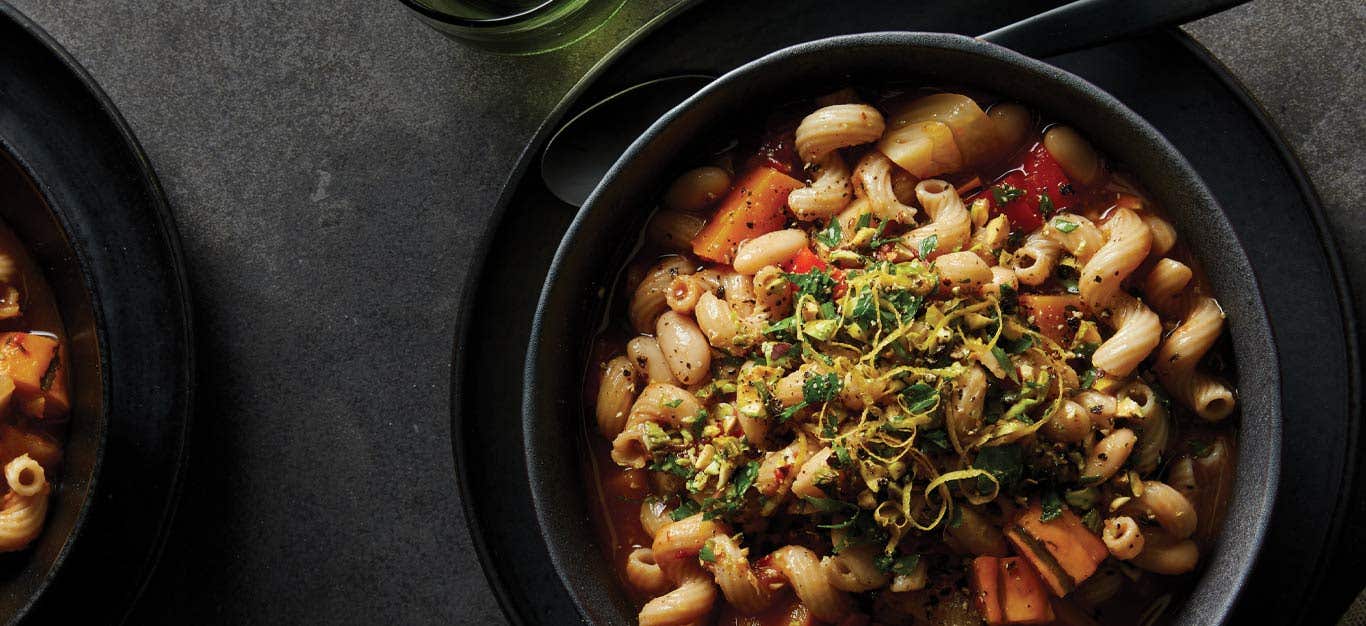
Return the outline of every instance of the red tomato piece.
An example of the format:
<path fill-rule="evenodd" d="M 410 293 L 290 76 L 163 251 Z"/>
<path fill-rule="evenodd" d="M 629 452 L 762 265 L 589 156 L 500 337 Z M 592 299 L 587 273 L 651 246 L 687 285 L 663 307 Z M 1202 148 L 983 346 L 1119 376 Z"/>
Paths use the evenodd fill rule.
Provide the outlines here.
<path fill-rule="evenodd" d="M 1019 303 L 1027 317 L 1031 319 L 1041 333 L 1065 347 L 1070 345 L 1075 329 L 1068 326 L 1067 322 L 1072 316 L 1072 310 L 1080 310 L 1083 306 L 1079 295 L 1054 295 L 1026 294 L 1019 296 Z"/>
<path fill-rule="evenodd" d="M 802 274 L 808 273 L 811 269 L 816 268 L 824 270 L 828 268 L 828 263 L 808 248 L 803 248 L 797 255 L 786 264 L 785 268 L 789 273 Z"/>
<path fill-rule="evenodd" d="M 1045 219 L 1057 212 L 1075 208 L 1079 197 L 1062 168 L 1041 143 L 1036 143 L 1025 155 L 1020 166 L 1005 175 L 976 195 L 987 199 L 993 215 L 1005 213 L 1014 229 L 1030 233 L 1042 226 Z"/>
<path fill-rule="evenodd" d="M 1032 197 L 1028 190 L 1026 176 L 1018 170 L 1011 172 L 986 189 L 983 193 L 988 200 L 993 213 L 1004 213 L 1012 224 L 1012 229 L 1031 232 L 1041 227 L 1043 223 L 1037 197 Z"/>
<path fill-rule="evenodd" d="M 1037 143 L 1026 154 L 1023 166 L 1026 182 L 1026 188 L 1036 208 L 1050 202 L 1053 210 L 1045 212 L 1050 215 L 1054 212 L 1072 209 L 1076 202 L 1077 196 L 1070 180 L 1056 160 L 1051 155 L 1042 143 Z M 1046 195 L 1048 199 L 1045 203 L 1042 197 Z"/>
<path fill-rule="evenodd" d="M 831 272 L 831 276 L 837 282 L 833 290 L 833 296 L 837 299 L 843 297 L 847 290 L 847 286 L 844 279 L 845 273 L 842 269 L 837 269 Z"/>
<path fill-rule="evenodd" d="M 829 264 L 809 249 L 802 249 L 793 259 L 783 265 L 783 269 L 789 273 L 796 274 L 808 274 L 812 269 L 829 270 Z M 837 282 L 832 292 L 835 298 L 841 297 L 848 288 L 844 282 L 844 270 L 836 268 L 828 273 Z M 790 288 L 794 293 L 797 289 L 793 284 Z"/>

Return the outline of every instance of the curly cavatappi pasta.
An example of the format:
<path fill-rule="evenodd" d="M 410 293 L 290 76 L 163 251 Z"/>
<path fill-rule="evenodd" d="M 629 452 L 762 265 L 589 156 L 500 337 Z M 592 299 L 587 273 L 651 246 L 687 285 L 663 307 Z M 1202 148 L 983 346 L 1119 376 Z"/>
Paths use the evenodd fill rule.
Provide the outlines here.
<path fill-rule="evenodd" d="M 744 140 L 671 185 L 622 286 L 622 304 L 599 342 L 588 394 L 605 542 L 640 610 L 640 624 L 948 624 L 1134 623 L 1160 616 L 1180 589 L 1172 575 L 1194 571 L 1217 533 L 1232 473 L 1236 395 L 1218 345 L 1225 317 L 1171 223 L 1075 129 L 1042 123 L 1028 108 L 942 92 L 864 92 L 847 89 L 773 117 L 755 146 Z"/>

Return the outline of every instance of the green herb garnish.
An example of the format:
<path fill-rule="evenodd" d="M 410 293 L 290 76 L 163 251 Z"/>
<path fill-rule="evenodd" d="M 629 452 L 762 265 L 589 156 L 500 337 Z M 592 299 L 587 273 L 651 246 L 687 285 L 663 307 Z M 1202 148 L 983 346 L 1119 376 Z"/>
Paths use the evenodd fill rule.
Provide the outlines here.
<path fill-rule="evenodd" d="M 1045 218 L 1050 217 L 1055 211 L 1055 206 L 1048 193 L 1043 193 L 1038 196 L 1039 202 L 1039 207 L 1042 214 Z M 1062 231 L 1066 233 L 1071 231 Z"/>
<path fill-rule="evenodd" d="M 716 561 L 716 557 L 710 541 L 708 541 L 703 544 L 698 556 L 700 561 L 708 563 L 713 563 Z"/>
<path fill-rule="evenodd" d="M 840 243 L 843 237 L 842 228 L 837 218 L 832 218 L 829 225 L 823 230 L 819 232 L 816 236 L 817 241 L 831 248 L 837 247 Z"/>
<path fill-rule="evenodd" d="M 920 241 L 918 248 L 919 258 L 923 260 L 928 260 L 930 254 L 934 252 L 938 245 L 938 238 L 937 234 L 932 234 Z"/>
<path fill-rule="evenodd" d="M 997 207 L 1003 207 L 1010 202 L 1016 199 L 1024 196 L 1026 192 L 1024 190 L 1005 183 L 990 188 Z"/>
<path fill-rule="evenodd" d="M 1082 375 L 1080 381 L 1080 388 L 1084 390 L 1089 389 L 1093 386 L 1098 376 L 1097 370 L 1093 367 L 1090 367 L 1085 370 Z"/>
<path fill-rule="evenodd" d="M 1049 522 L 1060 517 L 1063 511 L 1064 503 L 1055 490 L 1051 489 L 1044 491 L 1041 500 L 1042 507 L 1041 522 Z"/>
<path fill-rule="evenodd" d="M 939 400 L 939 394 L 937 389 L 923 383 L 917 383 L 905 389 L 902 393 L 907 406 L 907 410 L 914 414 L 924 413 L 936 405 Z"/>
<path fill-rule="evenodd" d="M 1079 224 L 1059 218 L 1056 218 L 1052 220 L 1051 225 L 1060 232 L 1065 233 L 1070 233 L 1075 231 L 1079 228 Z"/>
<path fill-rule="evenodd" d="M 798 289 L 798 300 L 803 296 L 810 295 L 818 301 L 828 301 L 832 296 L 834 287 L 837 283 L 828 273 L 819 268 L 813 268 L 804 274 L 797 274 L 789 273 L 785 275 Z"/>
<path fill-rule="evenodd" d="M 973 462 L 972 467 L 984 470 L 992 474 L 996 479 L 1003 491 L 1007 490 L 1015 485 L 1023 477 L 1023 450 L 1019 445 L 1013 444 L 985 447 L 980 450 Z M 990 481 L 979 476 L 977 488 L 980 492 L 989 492 L 991 488 Z"/>
<path fill-rule="evenodd" d="M 685 500 L 682 504 L 671 512 L 669 517 L 674 521 L 679 521 L 697 514 L 701 509 L 700 505 L 695 501 L 691 500 Z"/>

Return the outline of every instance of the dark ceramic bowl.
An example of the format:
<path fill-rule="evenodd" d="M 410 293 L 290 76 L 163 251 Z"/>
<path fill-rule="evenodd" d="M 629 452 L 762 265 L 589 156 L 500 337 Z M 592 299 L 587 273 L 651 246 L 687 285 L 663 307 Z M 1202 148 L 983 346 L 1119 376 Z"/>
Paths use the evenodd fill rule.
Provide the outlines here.
<path fill-rule="evenodd" d="M 1259 551 L 1275 496 L 1279 462 L 1281 409 L 1275 344 L 1257 284 L 1243 249 L 1217 203 L 1185 159 L 1156 130 L 1114 98 L 1076 76 L 998 46 L 962 36 L 921 33 L 873 33 L 824 39 L 780 50 L 730 72 L 661 118 L 627 150 L 584 205 L 559 247 L 543 290 L 526 362 L 523 413 L 527 469 L 536 510 L 554 565 L 584 617 L 595 624 L 635 624 L 635 615 L 592 531 L 587 491 L 578 470 L 584 419 L 581 392 L 590 342 L 600 322 L 617 272 L 627 259 L 652 204 L 675 174 L 699 161 L 705 140 L 728 136 L 736 120 L 751 120 L 780 103 L 820 95 L 849 84 L 910 83 L 965 86 L 1017 100 L 1077 128 L 1101 150 L 1138 177 L 1174 220 L 1182 236 L 1204 264 L 1216 296 L 1225 309 L 1239 374 L 1241 435 L 1234 491 L 1218 546 L 1204 560 L 1204 572 L 1187 602 L 1176 610 L 1175 623 L 1204 626 L 1225 620 Z"/>
<path fill-rule="evenodd" d="M 0 623 L 69 623 L 87 619 L 93 610 L 106 621 L 121 622 L 156 560 L 179 489 L 188 425 L 193 366 L 189 307 L 178 238 L 164 197 L 145 154 L 109 99 L 73 58 L 36 25 L 0 0 L 0 219 L 15 231 L 51 285 L 70 342 L 73 403 L 64 457 L 44 531 L 29 549 L 0 556 Z"/>

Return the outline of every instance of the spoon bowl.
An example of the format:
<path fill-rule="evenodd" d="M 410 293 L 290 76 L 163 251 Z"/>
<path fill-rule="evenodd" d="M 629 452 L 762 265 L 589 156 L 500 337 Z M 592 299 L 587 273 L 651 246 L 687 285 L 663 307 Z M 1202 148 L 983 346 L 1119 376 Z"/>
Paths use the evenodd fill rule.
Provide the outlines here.
<path fill-rule="evenodd" d="M 689 74 L 661 78 L 637 84 L 604 99 L 574 116 L 551 137 L 541 158 L 541 177 L 554 196 L 573 206 L 581 206 L 598 183 L 629 145 L 663 114 L 711 82 L 715 77 L 698 74 Z"/>

